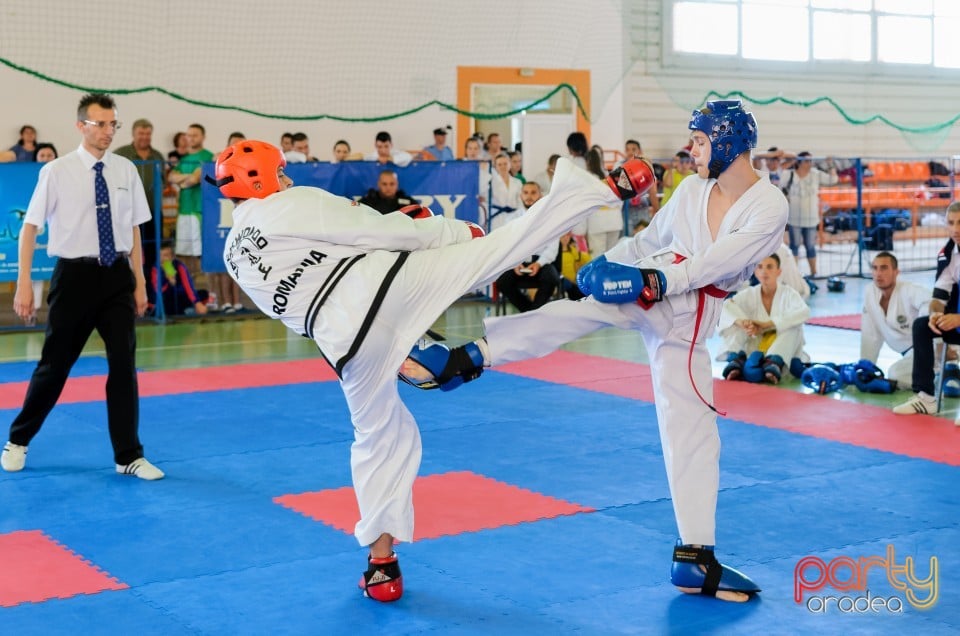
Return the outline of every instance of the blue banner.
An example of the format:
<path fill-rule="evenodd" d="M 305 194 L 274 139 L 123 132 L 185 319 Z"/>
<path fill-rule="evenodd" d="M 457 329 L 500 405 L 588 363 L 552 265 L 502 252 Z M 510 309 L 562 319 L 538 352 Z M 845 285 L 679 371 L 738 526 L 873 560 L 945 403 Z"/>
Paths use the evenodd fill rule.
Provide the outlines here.
<path fill-rule="evenodd" d="M 400 188 L 431 209 L 435 214 L 478 223 L 479 210 L 477 196 L 479 185 L 479 170 L 476 162 L 455 161 L 451 162 L 426 162 L 414 163 L 404 168 L 392 168 L 397 172 Z M 346 162 L 338 164 L 324 163 L 290 164 L 284 170 L 297 186 L 314 186 L 345 197 L 357 199 L 376 186 L 379 174 L 385 168 L 374 162 Z M 203 179 L 203 244 L 202 271 L 214 273 L 226 271 L 222 257 L 226 236 L 232 226 L 232 202 L 222 197 L 218 189 Z M 213 163 L 203 165 L 203 175 L 213 177 Z"/>
<path fill-rule="evenodd" d="M 0 221 L 0 281 L 4 282 L 17 280 L 19 262 L 18 241 L 24 217 L 38 179 L 38 174 L 43 164 L 28 162 L 0 164 Z M 47 240 L 46 227 L 41 227 L 38 232 L 36 249 L 32 264 L 32 280 L 50 280 L 57 259 L 46 254 Z"/>

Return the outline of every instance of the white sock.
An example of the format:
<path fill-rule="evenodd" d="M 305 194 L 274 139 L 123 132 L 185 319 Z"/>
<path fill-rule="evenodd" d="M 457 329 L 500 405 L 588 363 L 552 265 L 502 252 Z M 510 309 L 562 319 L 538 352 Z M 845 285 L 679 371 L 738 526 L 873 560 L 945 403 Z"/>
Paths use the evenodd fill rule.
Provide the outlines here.
<path fill-rule="evenodd" d="M 478 347 L 483 357 L 483 367 L 491 367 L 490 358 L 491 358 L 488 344 L 485 337 L 475 341 L 475 343 Z"/>

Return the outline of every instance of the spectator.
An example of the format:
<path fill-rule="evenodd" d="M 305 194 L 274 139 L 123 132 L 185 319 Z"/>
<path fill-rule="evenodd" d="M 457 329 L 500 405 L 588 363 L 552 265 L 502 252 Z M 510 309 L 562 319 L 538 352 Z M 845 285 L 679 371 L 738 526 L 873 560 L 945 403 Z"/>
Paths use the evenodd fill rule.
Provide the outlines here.
<path fill-rule="evenodd" d="M 445 127 L 437 128 L 433 130 L 434 142 L 433 146 L 427 146 L 422 150 L 429 156 L 424 156 L 425 160 L 447 161 L 451 161 L 455 159 L 453 152 L 446 144 L 447 135 L 451 127 L 447 126 Z"/>
<path fill-rule="evenodd" d="M 157 264 L 157 238 L 162 232 L 162 204 L 157 206 L 156 199 L 157 195 L 156 170 L 158 166 L 163 175 L 164 156 L 152 146 L 153 125 L 149 120 L 142 118 L 134 121 L 131 132 L 132 143 L 118 148 L 115 153 L 134 162 L 143 184 L 152 218 L 140 226 L 143 260 L 145 271 Z M 158 188 L 162 192 L 164 185 L 162 176 Z"/>
<path fill-rule="evenodd" d="M 558 154 L 551 154 L 548 160 L 545 170 L 532 179 L 537 182 L 541 187 L 542 192 L 545 194 L 549 192 L 555 171 L 557 161 L 561 156 Z"/>
<path fill-rule="evenodd" d="M 284 132 L 281 136 L 280 141 L 280 148 L 283 153 L 289 152 L 293 150 L 293 133 L 288 132 Z"/>
<path fill-rule="evenodd" d="M 349 143 L 345 140 L 340 139 L 333 145 L 333 156 L 332 163 L 339 163 L 345 161 L 357 159 L 361 159 L 363 157 L 358 153 L 352 153 Z"/>
<path fill-rule="evenodd" d="M 517 150 L 507 152 L 510 162 L 510 174 L 521 181 L 521 183 L 526 183 L 526 180 L 522 172 L 522 166 L 523 160 L 522 153 Z"/>
<path fill-rule="evenodd" d="M 293 163 L 316 162 L 320 160 L 310 154 L 309 139 L 306 133 L 301 132 L 293 133 L 292 140 L 292 150 L 286 152 L 285 156 L 288 162 Z"/>
<path fill-rule="evenodd" d="M 794 257 L 798 257 L 801 239 L 804 245 L 811 277 L 817 277 L 816 254 L 817 229 L 820 222 L 819 190 L 821 186 L 835 185 L 838 181 L 837 167 L 831 165 L 829 172 L 823 172 L 813 167 L 810 153 L 805 151 L 798 154 L 794 169 L 786 170 L 781 176 L 782 190 L 788 199 L 790 208 L 789 219 L 787 227 L 790 248 Z"/>
<path fill-rule="evenodd" d="M 587 169 L 586 162 L 586 156 L 589 149 L 589 145 L 586 136 L 580 131 L 569 133 L 566 143 L 569 156 L 577 166 L 583 169 Z"/>
<path fill-rule="evenodd" d="M 860 358 L 876 363 L 881 349 L 885 344 L 902 357 L 891 365 L 884 376 L 904 389 L 912 385 L 913 352 L 912 327 L 917 318 L 926 311 L 930 298 L 930 289 L 910 281 L 898 280 L 899 271 L 897 258 L 890 252 L 882 251 L 875 256 L 871 264 L 873 283 L 865 288 L 862 311 Z"/>
<path fill-rule="evenodd" d="M 664 172 L 663 179 L 663 191 L 660 200 L 660 206 L 666 205 L 673 193 L 675 189 L 683 179 L 695 173 L 691 156 L 686 150 L 681 150 L 676 153 L 671 161 L 671 167 Z"/>
<path fill-rule="evenodd" d="M 214 297 L 204 299 L 206 309 L 213 311 L 219 310 L 226 314 L 232 314 L 245 309 L 242 303 L 242 293 L 238 284 L 225 272 L 217 272 L 208 274 L 208 279 L 214 292 Z M 238 131 L 230 134 L 228 138 L 227 147 L 231 146 L 235 143 L 246 140 L 244 133 Z"/>
<path fill-rule="evenodd" d="M 494 159 L 503 151 L 502 141 L 499 133 L 493 132 L 487 136 L 484 146 L 485 150 L 485 158 Z"/>
<path fill-rule="evenodd" d="M 200 184 L 202 164 L 213 160 L 213 153 L 203 147 L 205 139 L 205 129 L 202 125 L 195 123 L 189 126 L 186 133 L 190 152 L 181 158 L 169 175 L 170 183 L 180 188 L 178 203 L 178 213 L 176 231 L 176 254 L 184 259 L 192 273 L 200 272 L 200 258 L 202 254 L 202 196 Z"/>
<path fill-rule="evenodd" d="M 499 215 L 508 215 L 521 210 L 522 203 L 520 198 L 522 183 L 509 173 L 509 159 L 506 153 L 501 152 L 493 161 L 494 173 L 491 178 L 490 228 L 493 229 L 507 222 L 508 217 L 504 216 L 502 220 L 498 220 Z"/>
<path fill-rule="evenodd" d="M 23 125 L 20 130 L 18 142 L 8 149 L 15 154 L 15 162 L 31 162 L 35 161 L 37 138 L 37 133 L 35 128 L 30 125 Z"/>
<path fill-rule="evenodd" d="M 402 150 L 394 150 L 391 136 L 387 131 L 382 131 L 376 134 L 375 140 L 376 152 L 364 155 L 364 160 L 371 161 L 375 161 L 381 164 L 385 164 L 392 163 L 399 167 L 404 167 L 412 161 L 412 155 Z"/>
<path fill-rule="evenodd" d="M 36 160 L 39 163 L 47 163 L 59 157 L 56 147 L 51 143 L 37 143 Z"/>
<path fill-rule="evenodd" d="M 560 237 L 558 248 L 558 256 L 555 262 L 555 267 L 561 276 L 561 286 L 566 297 L 572 300 L 577 300 L 584 298 L 584 294 L 580 291 L 576 283 L 577 272 L 591 260 L 590 253 L 579 248 L 572 232 L 569 232 Z"/>
<path fill-rule="evenodd" d="M 489 162 L 482 161 L 482 152 L 481 141 L 476 137 L 471 137 L 464 143 L 464 160 L 477 161 L 479 173 L 478 180 L 478 200 L 480 207 L 480 213 L 481 225 L 486 227 L 488 218 L 487 205 L 491 181 L 490 166 Z"/>
<path fill-rule="evenodd" d="M 172 241 L 164 241 L 160 250 L 160 265 L 150 265 L 147 280 L 148 312 L 153 313 L 158 301 L 158 289 L 165 315 L 179 315 L 190 314 L 205 315 L 208 311 L 207 302 L 210 294 L 205 290 L 196 290 L 193 279 L 184 263 L 174 257 L 174 249 Z"/>
<path fill-rule="evenodd" d="M 960 201 L 954 201 L 946 209 L 946 225 L 950 239 L 946 247 L 950 249 L 938 259 L 944 267 L 940 269 L 928 307 L 930 315 L 917 317 L 912 324 L 913 363 L 912 368 L 912 388 L 915 393 L 911 399 L 895 407 L 893 413 L 906 415 L 938 412 L 934 383 L 935 374 L 934 351 L 934 339 L 941 338 L 944 346 L 960 344 L 960 316 L 951 296 L 960 278 L 960 260 L 957 256 L 957 245 L 960 241 Z"/>
<path fill-rule="evenodd" d="M 181 158 L 189 153 L 189 141 L 185 132 L 177 132 L 173 138 L 173 150 L 168 152 L 167 157 L 169 167 L 172 168 L 176 166 Z"/>
<path fill-rule="evenodd" d="M 627 215 L 627 228 L 633 236 L 649 224 L 654 214 L 656 214 L 661 206 L 658 195 L 657 188 L 651 188 L 647 193 L 631 199 L 625 203 Z M 618 168 L 623 162 L 636 158 L 643 158 L 643 152 L 640 142 L 634 139 L 629 139 L 624 143 L 625 158 L 617 164 Z M 659 164 L 651 162 L 657 175 L 659 186 L 662 176 L 657 170 Z"/>
<path fill-rule="evenodd" d="M 386 214 L 396 211 L 405 206 L 419 203 L 415 199 L 399 188 L 397 173 L 391 169 L 385 169 L 380 172 L 376 189 L 370 189 L 358 202 L 376 210 L 382 214 Z"/>
<path fill-rule="evenodd" d="M 603 206 L 588 218 L 586 233 L 588 246 L 592 254 L 602 254 L 615 245 L 624 232 L 623 209 L 622 205 L 615 207 Z M 606 172 L 603 165 L 603 152 L 601 147 L 594 145 L 587 153 L 586 158 L 587 170 L 602 180 L 606 178 Z"/>
<path fill-rule="evenodd" d="M 758 350 L 764 354 L 762 366 L 764 380 L 773 384 L 779 383 L 786 362 L 802 355 L 804 342 L 802 325 L 810 315 L 810 308 L 793 288 L 777 283 L 781 272 L 779 256 L 775 253 L 762 260 L 755 268 L 755 275 L 761 284 L 740 291 L 724 301 L 721 322 L 720 334 L 723 339 L 725 350 L 733 354 L 723 372 L 723 378 L 730 380 L 743 379 L 744 362 L 751 353 Z"/>
<path fill-rule="evenodd" d="M 559 284 L 559 275 L 553 263 L 557 256 L 558 246 L 557 241 L 550 241 L 548 245 L 541 248 L 538 253 L 533 254 L 517 265 L 503 273 L 497 280 L 497 291 L 504 295 L 521 313 L 537 309 L 550 300 Z M 522 185 L 521 200 L 524 210 L 509 217 L 518 218 L 543 196 L 539 186 L 535 181 Z M 527 294 L 528 289 L 536 289 L 532 301 Z"/>

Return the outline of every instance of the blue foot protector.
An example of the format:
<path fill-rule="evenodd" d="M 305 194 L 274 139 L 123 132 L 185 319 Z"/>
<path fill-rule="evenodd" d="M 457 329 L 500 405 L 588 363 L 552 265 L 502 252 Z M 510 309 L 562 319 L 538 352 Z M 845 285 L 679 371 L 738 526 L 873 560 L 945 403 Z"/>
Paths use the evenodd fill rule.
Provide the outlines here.
<path fill-rule="evenodd" d="M 679 539 L 674 551 L 671 575 L 671 583 L 677 587 L 700 588 L 702 594 L 715 597 L 718 591 L 729 591 L 753 594 L 760 592 L 760 588 L 747 576 L 733 568 L 720 564 L 714 555 L 714 546 L 695 547 L 681 544 Z M 706 567 L 705 572 L 700 566 Z"/>
<path fill-rule="evenodd" d="M 424 380 L 418 380 L 399 374 L 401 380 L 418 388 L 426 390 L 439 388 L 443 391 L 449 391 L 479 377 L 483 370 L 483 355 L 478 345 L 474 341 L 452 349 L 440 343 L 432 342 L 419 342 L 411 351 L 408 357 L 426 369 L 434 377 Z"/>

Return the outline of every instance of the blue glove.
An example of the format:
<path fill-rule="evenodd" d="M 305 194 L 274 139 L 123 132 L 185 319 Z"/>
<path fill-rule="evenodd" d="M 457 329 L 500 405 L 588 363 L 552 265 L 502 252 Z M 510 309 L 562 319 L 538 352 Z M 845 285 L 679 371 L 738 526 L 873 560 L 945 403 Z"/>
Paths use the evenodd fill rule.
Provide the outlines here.
<path fill-rule="evenodd" d="M 592 268 L 584 278 L 587 287 L 595 299 L 604 303 L 631 303 L 637 300 L 643 288 L 643 280 L 639 269 L 634 267 L 617 263 L 604 262 Z"/>
<path fill-rule="evenodd" d="M 602 255 L 592 260 L 578 270 L 576 278 L 577 285 L 581 292 L 586 296 L 592 295 L 591 294 L 588 277 L 595 267 L 607 263 L 606 256 Z"/>

